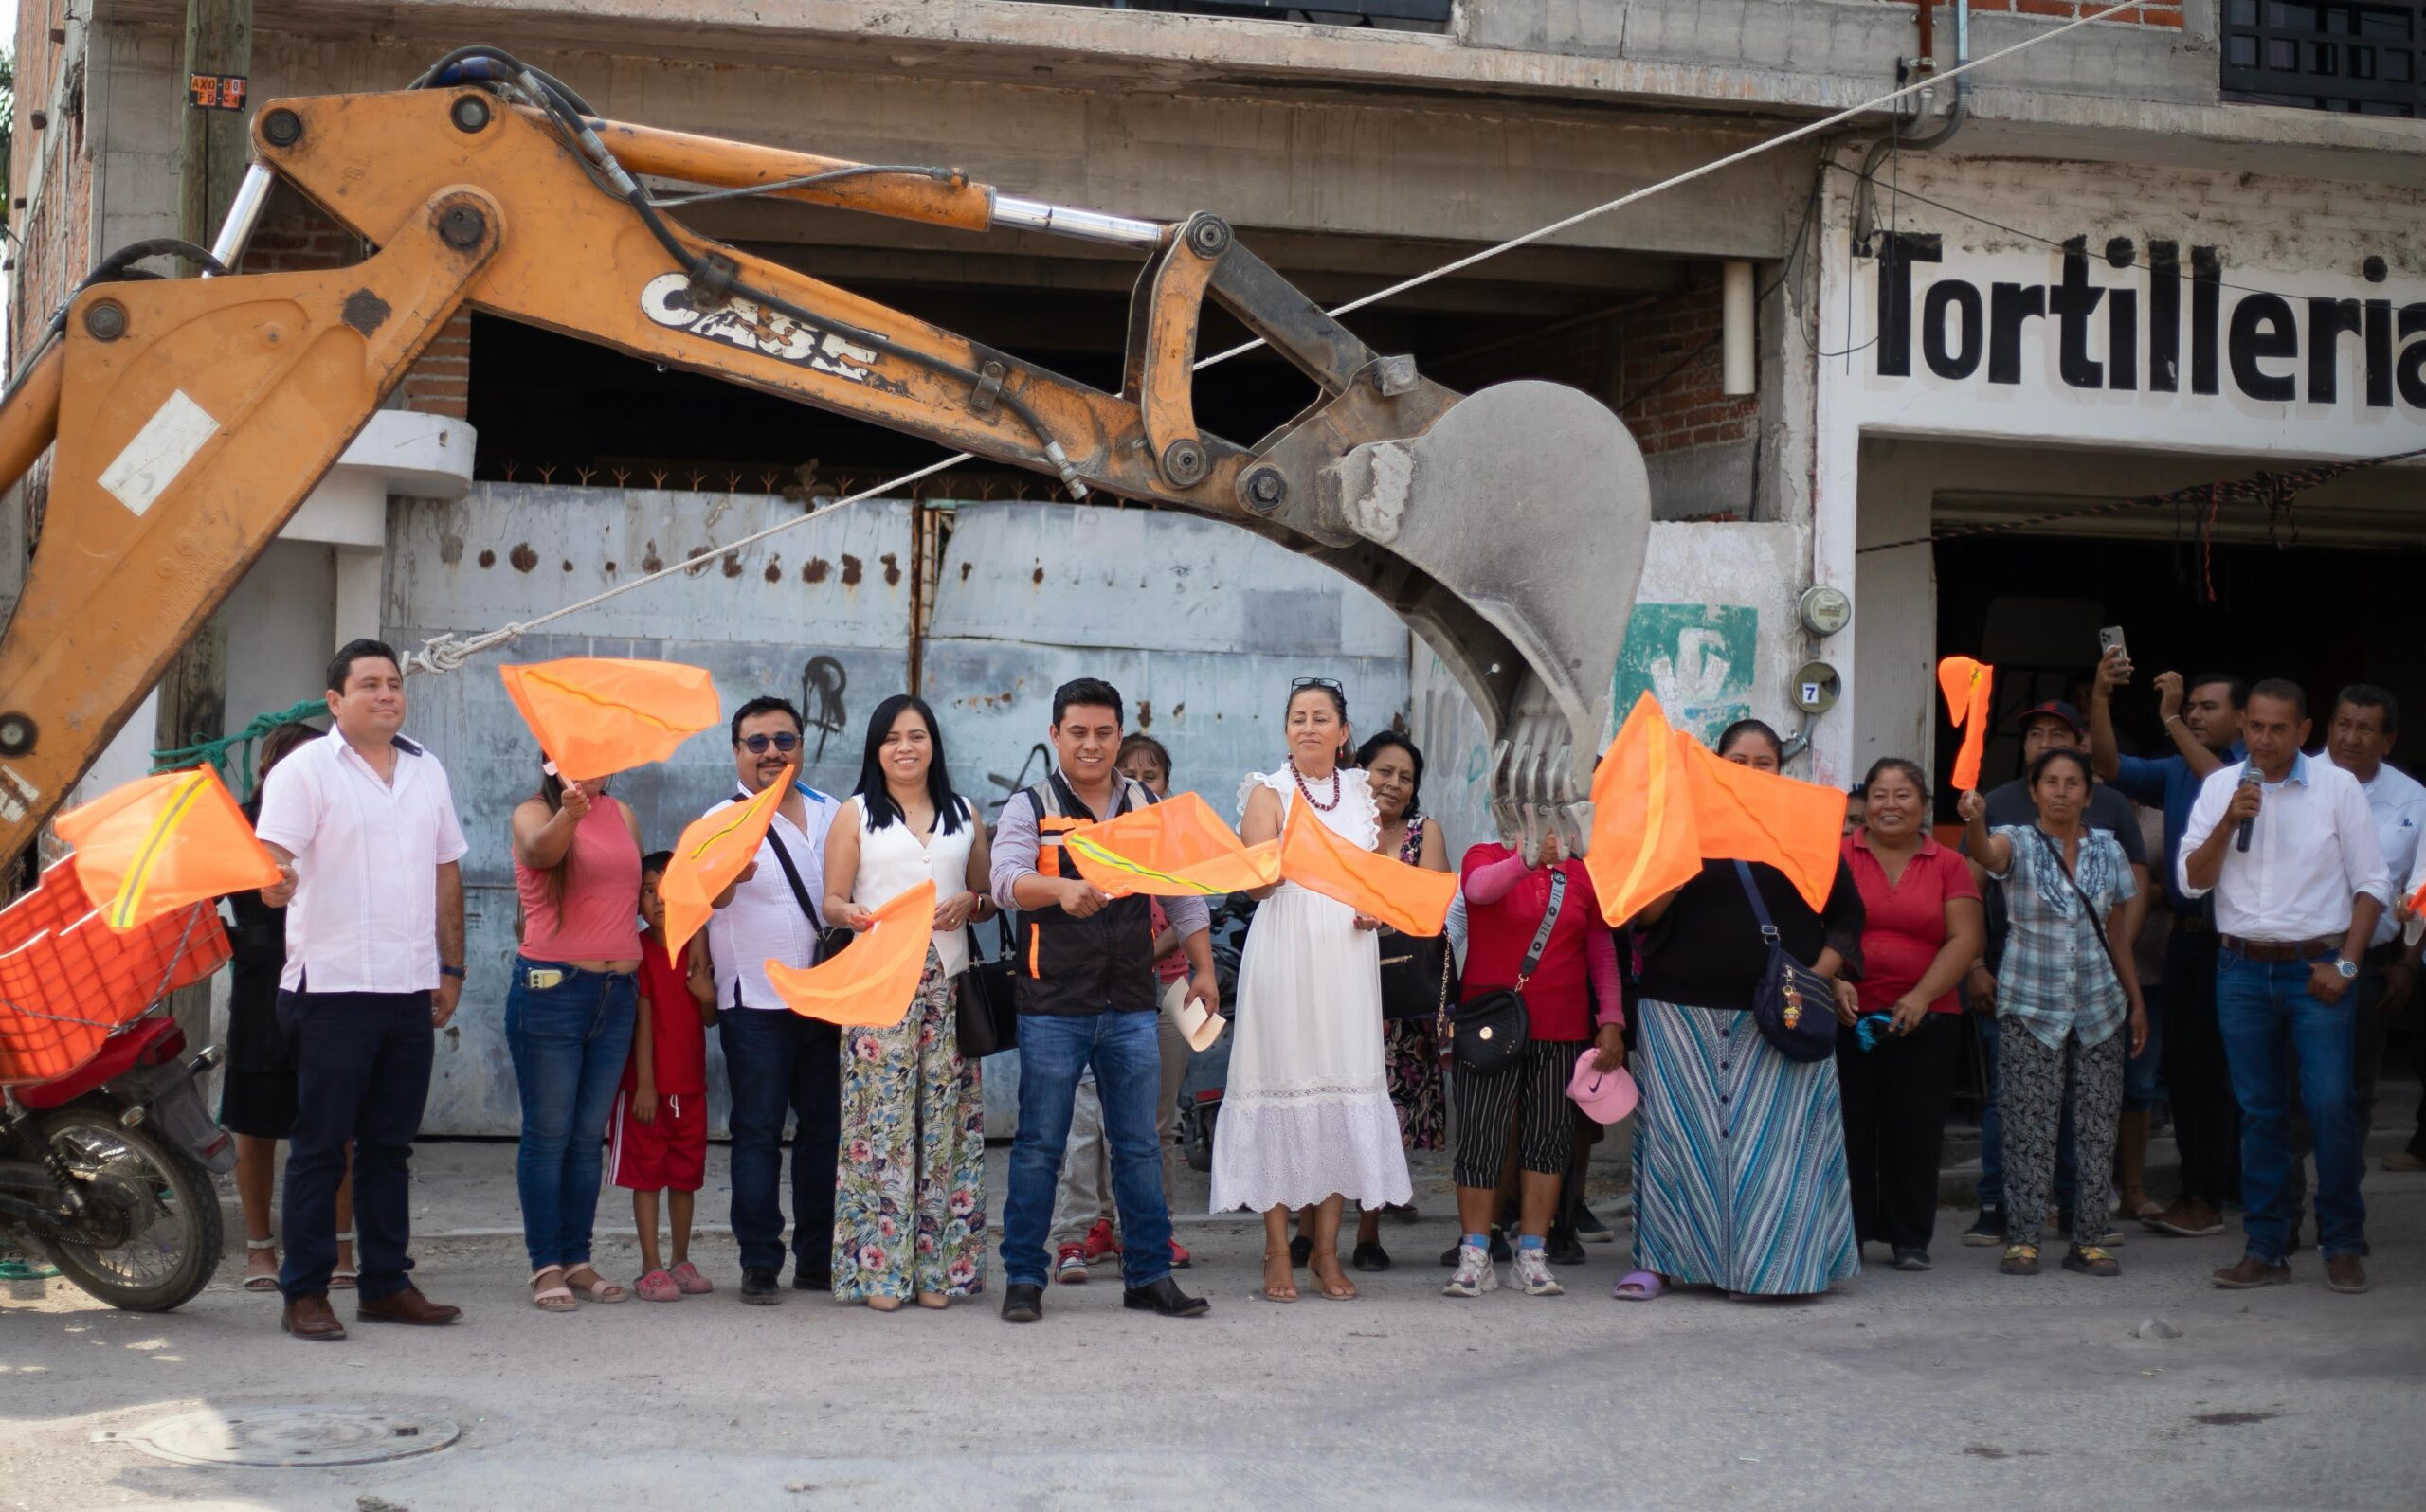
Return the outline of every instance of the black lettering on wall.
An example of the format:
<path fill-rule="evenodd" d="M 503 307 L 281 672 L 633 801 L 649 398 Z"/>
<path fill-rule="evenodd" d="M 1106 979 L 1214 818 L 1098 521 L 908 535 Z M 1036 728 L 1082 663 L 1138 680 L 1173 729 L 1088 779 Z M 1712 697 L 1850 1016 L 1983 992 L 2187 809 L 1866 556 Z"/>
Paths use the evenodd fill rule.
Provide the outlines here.
<path fill-rule="evenodd" d="M 1942 261 L 1942 242 L 1938 236 L 1888 233 L 1882 237 L 1878 259 L 1878 373 L 1883 376 L 1909 376 L 1910 372 L 1911 264 L 1916 261 L 1934 262 Z"/>
<path fill-rule="evenodd" d="M 2047 289 L 2042 285 L 2026 286 L 1998 281 L 1991 286 L 1988 374 L 1990 383 L 2017 385 L 2020 382 L 2022 366 L 2021 344 L 2023 329 L 2028 318 L 2044 318 Z"/>
<path fill-rule="evenodd" d="M 2103 384 L 2103 367 L 2088 355 L 2088 324 L 2106 291 L 2089 282 L 2086 237 L 2075 237 L 2065 242 L 2060 282 L 2046 295 L 2049 313 L 2058 323 L 2058 374 L 2065 385 L 2075 387 L 2097 387 Z"/>
<path fill-rule="evenodd" d="M 2178 243 L 2170 241 L 2153 241 L 2149 243 L 2150 297 L 2149 333 L 2150 374 L 2148 387 L 2151 392 L 2178 392 L 2181 351 L 2181 273 Z"/>
<path fill-rule="evenodd" d="M 2228 346 L 2230 366 L 2236 385 L 2248 396 L 2256 400 L 2285 402 L 2297 399 L 2297 381 L 2290 373 L 2270 374 L 2260 365 L 2262 361 L 2297 356 L 2298 339 L 2294 314 L 2288 300 L 2272 294 L 2257 293 L 2245 296 L 2233 311 Z"/>
<path fill-rule="evenodd" d="M 2312 297 L 2308 301 L 2308 400 L 2311 403 L 2329 404 L 2337 401 L 2341 335 L 2360 333 L 2363 322 L 2360 300 Z"/>
<path fill-rule="evenodd" d="M 2364 403 L 2371 407 L 2391 407 L 2393 404 L 2393 346 L 2391 304 L 2389 300 L 2378 298 L 2365 301 L 2364 363 Z"/>
<path fill-rule="evenodd" d="M 2426 409 L 2426 340 L 2418 340 L 2404 347 L 2399 353 L 2397 370 L 2398 388 L 2402 401 L 2410 406 Z M 2415 303 L 2403 306 L 2399 315 L 2398 331 L 2403 339 L 2426 333 L 2426 303 Z"/>
<path fill-rule="evenodd" d="M 1969 377 L 1978 368 L 1982 352 L 1982 308 L 1978 287 L 1962 279 L 1942 279 L 1930 287 L 1924 300 L 1922 317 L 1922 351 L 1930 371 L 1940 378 L 1957 380 Z M 1946 336 L 1946 314 L 1953 311 L 1958 330 L 1955 346 L 1948 348 Z"/>
<path fill-rule="evenodd" d="M 2135 390 L 2138 387 L 2138 350 L 2137 292 L 2127 287 L 2109 290 L 2109 337 L 2107 366 L 2108 387 L 2117 390 Z"/>
<path fill-rule="evenodd" d="M 2219 392 L 2218 338 L 2220 320 L 2220 261 L 2214 246 L 2192 246 L 2192 346 L 2191 368 L 2192 392 L 2210 396 Z"/>

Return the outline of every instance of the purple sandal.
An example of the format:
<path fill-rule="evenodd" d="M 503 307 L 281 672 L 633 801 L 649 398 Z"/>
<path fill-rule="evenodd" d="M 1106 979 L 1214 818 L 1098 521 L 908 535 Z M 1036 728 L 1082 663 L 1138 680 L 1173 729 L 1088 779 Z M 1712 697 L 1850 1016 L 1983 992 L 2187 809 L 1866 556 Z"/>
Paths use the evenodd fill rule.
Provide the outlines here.
<path fill-rule="evenodd" d="M 1663 1294 L 1667 1288 L 1665 1281 L 1656 1273 L 1637 1269 L 1626 1274 L 1613 1287 L 1612 1297 L 1620 1301 L 1641 1302 L 1652 1300 Z"/>

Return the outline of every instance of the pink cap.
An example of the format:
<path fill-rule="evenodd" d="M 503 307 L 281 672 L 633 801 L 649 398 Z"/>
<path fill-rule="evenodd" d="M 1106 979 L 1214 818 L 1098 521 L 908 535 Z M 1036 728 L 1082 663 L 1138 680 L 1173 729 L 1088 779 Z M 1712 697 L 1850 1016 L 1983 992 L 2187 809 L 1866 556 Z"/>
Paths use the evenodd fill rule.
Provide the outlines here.
<path fill-rule="evenodd" d="M 1638 1101 L 1638 1089 L 1630 1074 L 1622 1068 L 1602 1071 L 1596 1069 L 1597 1053 L 1587 1048 L 1580 1057 L 1566 1091 L 1568 1096 L 1588 1115 L 1606 1125 L 1620 1123 L 1633 1111 Z"/>

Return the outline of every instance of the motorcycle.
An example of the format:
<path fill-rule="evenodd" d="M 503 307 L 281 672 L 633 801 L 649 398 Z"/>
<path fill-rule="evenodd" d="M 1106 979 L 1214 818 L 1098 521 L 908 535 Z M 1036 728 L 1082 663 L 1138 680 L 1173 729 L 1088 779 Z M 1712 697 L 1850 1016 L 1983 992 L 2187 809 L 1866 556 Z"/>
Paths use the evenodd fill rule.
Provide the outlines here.
<path fill-rule="evenodd" d="M 100 1053 L 62 1078 L 0 1090 L 0 1242 L 37 1248 L 77 1287 L 117 1308 L 153 1312 L 173 1310 L 201 1291 L 218 1268 L 224 1243 L 224 1220 L 212 1178 L 235 1167 L 233 1142 L 206 1112 L 198 1078 L 221 1058 L 218 1046 L 183 1060 L 186 1040 L 173 1019 L 156 1011 L 127 1023 L 105 1041 Z"/>
<path fill-rule="evenodd" d="M 1237 894 L 1227 895 L 1211 910 L 1210 938 L 1217 981 L 1231 1025 L 1209 1048 L 1191 1053 L 1179 1089 L 1180 1112 L 1175 1136 L 1190 1167 L 1201 1172 L 1211 1170 L 1213 1143 L 1225 1085 L 1236 1021 L 1240 1009 L 1238 998 L 1238 974 L 1241 951 L 1256 908 L 1255 900 Z"/>

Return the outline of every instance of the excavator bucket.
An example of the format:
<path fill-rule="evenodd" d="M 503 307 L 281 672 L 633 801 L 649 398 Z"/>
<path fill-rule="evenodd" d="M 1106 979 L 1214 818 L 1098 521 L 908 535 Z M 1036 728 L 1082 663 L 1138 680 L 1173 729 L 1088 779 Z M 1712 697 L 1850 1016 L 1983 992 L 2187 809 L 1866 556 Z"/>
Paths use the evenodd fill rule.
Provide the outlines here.
<path fill-rule="evenodd" d="M 1505 833 L 1531 837 L 1555 824 L 1579 855 L 1588 835 L 1590 770 L 1609 733 L 1615 666 L 1645 560 L 1650 514 L 1648 479 L 1639 449 L 1617 416 L 1586 393 L 1549 383 L 1519 380 L 1459 398 L 1421 436 L 1358 444 L 1324 473 L 1324 520 L 1415 567 L 1429 584 L 1420 595 L 1391 588 L 1406 577 L 1380 563 L 1355 574 L 1395 604 L 1452 670 L 1484 719 L 1494 748 L 1491 792 L 1494 815 Z"/>

